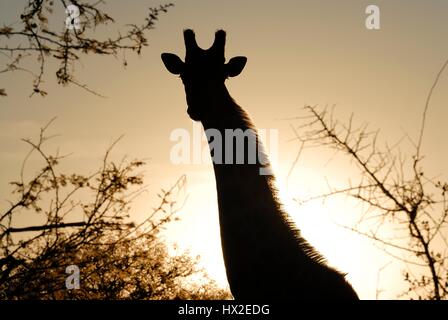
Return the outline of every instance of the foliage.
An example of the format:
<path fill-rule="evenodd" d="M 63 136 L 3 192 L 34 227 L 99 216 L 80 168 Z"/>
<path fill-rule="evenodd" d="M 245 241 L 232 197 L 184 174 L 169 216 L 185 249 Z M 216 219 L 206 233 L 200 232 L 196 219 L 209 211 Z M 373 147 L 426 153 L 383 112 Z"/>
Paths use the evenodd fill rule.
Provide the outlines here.
<path fill-rule="evenodd" d="M 307 130 L 300 138 L 307 146 L 326 146 L 341 152 L 351 160 L 360 176 L 356 182 L 352 176 L 346 188 L 337 189 L 333 188 L 327 193 L 305 200 L 341 195 L 347 195 L 365 204 L 366 209 L 357 225 L 349 229 L 372 240 L 387 253 L 405 264 L 404 279 L 410 287 L 403 295 L 410 298 L 427 299 L 448 299 L 448 243 L 445 235 L 448 227 L 448 183 L 428 177 L 423 168 L 419 145 L 416 145 L 415 153 L 409 160 L 395 147 L 388 146 L 380 147 L 378 140 L 378 131 L 369 131 L 366 125 L 355 127 L 351 118 L 345 125 L 334 119 L 333 114 L 326 109 L 320 110 L 314 107 L 307 106 L 308 115 L 305 125 L 300 127 Z M 392 226 L 393 232 L 388 231 Z"/>
<path fill-rule="evenodd" d="M 386 143 L 382 148 L 379 142 L 379 131 L 370 131 L 367 125 L 355 126 L 352 115 L 346 124 L 336 120 L 332 111 L 306 106 L 307 115 L 301 119 L 306 123 L 299 126 L 300 135 L 296 129 L 297 138 L 302 142 L 298 157 L 306 144 L 308 147 L 323 146 L 332 148 L 348 157 L 360 175 L 357 182 L 350 181 L 346 188 L 339 189 L 331 188 L 330 192 L 304 200 L 324 199 L 331 196 L 346 195 L 355 199 L 365 205 L 366 210 L 359 219 L 359 223 L 349 229 L 370 239 L 388 254 L 404 264 L 403 279 L 408 285 L 408 290 L 401 295 L 410 298 L 439 300 L 448 298 L 448 242 L 446 237 L 448 225 L 448 182 L 428 176 L 423 167 L 422 147 L 427 115 L 433 93 L 443 73 L 448 68 L 448 58 L 443 64 L 436 76 L 427 96 L 423 112 L 417 142 L 411 141 L 414 149 L 411 156 L 403 155 L 398 147 L 400 143 L 390 146 Z M 391 235 L 388 229 L 394 229 Z"/>
<path fill-rule="evenodd" d="M 42 87 L 46 68 L 48 61 L 55 61 L 59 63 L 56 75 L 58 83 L 62 85 L 74 84 L 92 93 L 97 94 L 86 85 L 79 82 L 74 75 L 74 69 L 75 63 L 80 61 L 81 57 L 88 54 L 117 56 L 119 52 L 131 51 L 140 55 L 143 48 L 149 44 L 145 33 L 155 28 L 155 24 L 161 13 L 165 13 L 174 4 L 170 3 L 149 9 L 149 13 L 141 25 L 131 24 L 127 26 L 128 30 L 123 34 L 112 35 L 105 39 L 99 39 L 95 32 L 98 27 L 108 25 L 116 21 L 99 7 L 105 2 L 101 0 L 91 3 L 87 1 L 73 0 L 69 2 L 65 0 L 27 0 L 27 4 L 18 22 L 0 27 L 0 37 L 8 44 L 0 46 L 0 52 L 9 60 L 0 72 L 23 71 L 33 75 L 33 90 L 31 95 L 37 93 L 44 97 L 47 93 Z M 61 13 L 65 14 L 69 4 L 75 5 L 79 8 L 80 30 L 70 29 L 60 23 Z M 38 66 L 38 70 L 29 70 L 23 66 L 23 60 L 28 57 L 35 57 Z M 6 96 L 6 89 L 0 89 L 0 96 Z M 125 58 L 122 65 L 127 65 Z"/>
<path fill-rule="evenodd" d="M 194 299 L 229 298 L 228 292 L 217 287 L 197 265 L 197 261 L 187 254 L 170 256 L 158 233 L 177 217 L 178 205 L 173 198 L 185 186 L 185 177 L 181 177 L 169 190 L 164 190 L 159 194 L 160 204 L 150 212 L 144 221 L 136 225 L 128 220 L 133 199 L 144 191 L 143 178 L 136 170 L 145 164 L 139 160 L 115 162 L 109 160 L 112 146 L 106 152 L 100 170 L 90 175 L 60 173 L 58 169 L 64 157 L 57 154 L 49 155 L 44 149 L 45 142 L 51 137 L 45 135 L 46 126 L 41 132 L 37 141 L 23 140 L 31 146 L 31 151 L 25 159 L 19 181 L 12 182 L 16 199 L 0 216 L 0 297 L 8 299 Z M 80 270 L 81 284 L 79 289 L 67 290 L 65 282 L 68 275 L 65 268 L 70 265 L 76 265 Z M 29 179 L 25 178 L 24 170 L 28 159 L 35 152 L 44 162 L 44 166 Z M 33 221 L 37 219 L 43 223 L 18 227 L 18 223 Z"/>

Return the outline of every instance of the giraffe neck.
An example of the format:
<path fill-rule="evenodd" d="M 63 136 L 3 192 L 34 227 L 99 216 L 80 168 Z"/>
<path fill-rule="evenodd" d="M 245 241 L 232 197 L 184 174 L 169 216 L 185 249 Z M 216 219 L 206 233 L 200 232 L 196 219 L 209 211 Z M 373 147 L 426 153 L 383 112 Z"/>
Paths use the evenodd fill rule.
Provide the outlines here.
<path fill-rule="evenodd" d="M 274 186 L 274 176 L 260 174 L 260 168 L 268 166 L 265 159 L 261 164 L 258 157 L 255 163 L 250 164 L 224 163 L 213 163 L 216 182 L 222 247 L 228 280 L 232 291 L 234 295 L 254 290 L 260 284 L 255 284 L 260 280 L 258 276 L 273 277 L 278 270 L 267 268 L 266 261 L 275 260 L 275 255 L 278 248 L 297 248 L 297 233 L 291 228 L 279 203 Z M 225 88 L 220 98 L 214 101 L 220 105 L 214 106 L 216 110 L 223 110 L 213 119 L 204 120 L 202 123 L 206 132 L 211 129 L 216 130 L 222 135 L 222 159 L 226 159 L 227 154 L 226 143 L 229 138 L 226 134 L 226 130 L 255 130 L 247 114 L 230 96 Z M 245 144 L 244 149 L 244 160 L 248 159 L 249 144 Z M 255 142 L 257 147 L 262 147 L 255 133 Z M 257 274 L 253 274 L 256 269 Z"/>
<path fill-rule="evenodd" d="M 274 179 L 273 175 L 265 176 L 266 171 L 260 172 L 261 168 L 270 167 L 267 157 L 264 152 L 263 146 L 251 121 L 247 113 L 233 100 L 225 87 L 220 98 L 215 100 L 218 105 L 214 110 L 220 110 L 214 118 L 202 121 L 203 126 L 208 139 L 211 153 L 218 191 L 218 198 L 225 196 L 229 193 L 233 195 L 237 192 L 232 190 L 239 190 L 241 194 L 250 194 L 256 190 L 261 189 L 273 196 L 274 191 L 272 190 Z M 218 145 L 214 144 L 215 140 L 213 136 L 214 132 L 218 134 L 221 140 Z M 250 203 L 254 202 L 252 197 L 245 197 L 245 201 Z M 272 197 L 273 205 L 276 205 L 276 199 Z M 217 151 L 220 157 L 213 158 Z M 241 138 L 234 138 L 239 135 Z M 250 179 L 244 180 L 245 177 Z M 243 145 L 240 144 L 244 141 Z"/>
<path fill-rule="evenodd" d="M 318 299 L 357 299 L 356 293 L 340 272 L 326 265 L 324 258 L 304 239 L 290 221 L 277 198 L 273 175 L 260 175 L 260 169 L 266 162 L 259 163 L 258 158 L 254 164 L 221 163 L 213 162 L 216 182 L 222 247 L 227 276 L 231 291 L 235 298 L 251 299 L 262 298 L 287 299 L 295 298 Z M 254 129 L 248 115 L 235 103 L 224 86 L 222 92 L 216 96 L 214 110 L 218 110 L 214 118 L 203 120 L 202 123 L 206 132 L 211 129 L 220 133 L 222 138 L 221 151 L 224 159 L 226 155 L 226 129 Z M 248 145 L 244 145 L 245 160 L 249 150 Z M 212 143 L 209 139 L 209 145 L 212 150 Z M 258 146 L 262 145 L 256 141 Z"/>

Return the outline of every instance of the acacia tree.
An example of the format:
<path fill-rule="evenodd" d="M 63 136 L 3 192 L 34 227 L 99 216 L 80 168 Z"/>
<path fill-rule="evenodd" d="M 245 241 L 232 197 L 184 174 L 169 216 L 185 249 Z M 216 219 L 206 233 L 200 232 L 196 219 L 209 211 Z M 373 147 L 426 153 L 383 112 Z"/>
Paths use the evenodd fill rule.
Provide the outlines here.
<path fill-rule="evenodd" d="M 170 256 L 158 233 L 172 221 L 176 219 L 177 205 L 173 198 L 184 186 L 186 177 L 182 177 L 168 190 L 161 190 L 159 206 L 152 211 L 142 223 L 136 225 L 129 221 L 129 213 L 133 199 L 144 191 L 142 175 L 134 173 L 145 164 L 139 160 L 112 162 L 109 158 L 112 147 L 105 154 L 102 165 L 98 171 L 89 175 L 59 173 L 60 163 L 64 157 L 46 152 L 44 146 L 48 139 L 45 126 L 36 141 L 24 140 L 31 148 L 31 152 L 25 159 L 19 180 L 13 182 L 15 199 L 5 211 L 0 213 L 0 299 L 67 299 L 189 299 L 230 298 L 229 293 L 217 287 L 197 265 L 197 261 L 188 255 Z M 16 22 L 4 22 L 0 29 L 0 54 L 6 61 L 0 72 L 26 72 L 32 76 L 32 96 L 36 93 L 44 97 L 47 93 L 43 85 L 50 62 L 57 63 L 56 79 L 60 85 L 76 85 L 94 94 L 99 94 L 75 78 L 76 65 L 87 55 L 112 56 L 116 58 L 122 53 L 122 63 L 126 67 L 125 53 L 130 51 L 140 55 L 144 47 L 148 45 L 147 32 L 153 29 L 160 15 L 172 7 L 170 3 L 151 8 L 141 24 L 130 24 L 120 33 L 110 34 L 101 40 L 95 32 L 96 28 L 113 25 L 116 21 L 102 9 L 104 1 L 58 0 L 27 0 L 23 11 Z M 76 290 L 68 290 L 65 283 L 67 266 L 76 265 L 81 271 L 81 287 Z M 24 173 L 28 158 L 33 154 L 41 158 L 43 166 L 28 180 Z M 23 226 L 16 223 L 24 221 L 25 216 L 41 222 Z M 7 96 L 6 90 L 0 87 L 0 96 Z M 193 276 L 201 281 L 192 281 Z"/>
<path fill-rule="evenodd" d="M 38 140 L 25 139 L 32 149 L 25 159 L 19 181 L 13 181 L 15 198 L 0 216 L 0 298 L 9 299 L 192 299 L 229 298 L 229 293 L 217 287 L 197 265 L 197 261 L 186 254 L 171 257 L 158 233 L 171 222 L 179 218 L 176 214 L 180 206 L 175 200 L 177 193 L 185 187 L 185 176 L 179 178 L 170 189 L 158 193 L 160 204 L 150 212 L 142 222 L 136 225 L 129 220 L 132 200 L 146 189 L 143 185 L 143 175 L 135 171 L 144 165 L 143 161 L 137 160 L 114 162 L 109 159 L 112 146 L 107 151 L 99 170 L 89 175 L 59 173 L 59 166 L 64 157 L 57 154 L 49 154 L 44 146 L 49 137 L 45 135 L 46 127 L 41 130 Z M 73 265 L 80 269 L 81 283 L 79 290 L 68 290 L 66 286 L 66 268 Z M 35 153 L 43 162 L 43 167 L 27 180 L 24 173 L 28 158 Z M 42 222 L 30 224 L 34 219 Z M 25 220 L 29 225 L 23 226 Z"/>
<path fill-rule="evenodd" d="M 414 150 L 410 156 L 403 155 L 396 145 L 392 147 L 386 143 L 380 144 L 379 131 L 370 131 L 367 125 L 356 126 L 352 117 L 345 123 L 338 121 L 334 116 L 334 112 L 325 108 L 306 106 L 307 115 L 303 117 L 304 123 L 299 126 L 297 132 L 302 148 L 315 146 L 332 148 L 348 157 L 359 174 L 358 181 L 350 180 L 345 188 L 330 187 L 330 192 L 300 201 L 308 201 L 342 195 L 348 196 L 366 205 L 357 225 L 347 228 L 370 239 L 392 257 L 404 263 L 403 278 L 408 285 L 408 290 L 402 296 L 421 299 L 448 299 L 448 243 L 447 239 L 448 221 L 448 182 L 436 179 L 428 175 L 424 170 L 422 148 L 426 117 L 432 95 L 441 75 L 448 65 L 448 59 L 440 70 L 429 92 L 424 109 L 421 127 L 418 133 L 418 141 L 413 144 Z M 393 232 L 388 231 L 392 228 Z"/>
<path fill-rule="evenodd" d="M 90 54 L 101 55 L 111 55 L 115 57 L 121 52 L 130 51 L 140 55 L 144 47 L 148 45 L 147 32 L 155 28 L 155 24 L 161 13 L 166 13 L 169 8 L 173 6 L 173 3 L 164 4 L 150 9 L 142 24 L 129 24 L 123 33 L 111 34 L 105 39 L 98 39 L 95 31 L 98 26 L 112 24 L 116 21 L 101 8 L 105 1 L 55 0 L 27 0 L 26 5 L 17 22 L 10 23 L 5 21 L 0 29 L 0 51 L 6 62 L 0 73 L 20 71 L 29 73 L 33 79 L 31 96 L 37 93 L 44 97 L 47 93 L 42 87 L 48 61 L 54 61 L 59 64 L 56 74 L 58 83 L 65 86 L 71 84 L 78 86 L 94 94 L 98 94 L 83 83 L 78 81 L 75 76 L 75 65 L 82 57 Z M 28 68 L 23 65 L 26 58 L 33 58 L 37 61 L 36 68 Z M 7 96 L 6 89 L 0 87 L 0 96 Z M 71 11 L 71 6 L 76 6 L 76 12 Z M 123 57 L 123 65 L 127 66 L 127 61 Z M 64 15 L 66 11 L 69 16 Z"/>

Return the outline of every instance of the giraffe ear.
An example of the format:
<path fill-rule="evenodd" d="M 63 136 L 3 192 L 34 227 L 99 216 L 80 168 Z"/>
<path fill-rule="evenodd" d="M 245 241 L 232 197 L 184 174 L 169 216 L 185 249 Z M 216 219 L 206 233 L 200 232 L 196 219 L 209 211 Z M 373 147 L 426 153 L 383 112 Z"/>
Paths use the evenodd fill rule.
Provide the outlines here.
<path fill-rule="evenodd" d="M 226 71 L 228 76 L 230 77 L 234 77 L 240 74 L 244 68 L 246 64 L 247 60 L 247 58 L 243 56 L 236 56 L 238 57 L 231 58 L 227 64 L 226 65 Z"/>
<path fill-rule="evenodd" d="M 183 71 L 184 67 L 184 63 L 177 55 L 169 53 L 161 53 L 161 58 L 165 66 L 170 73 L 175 74 L 181 74 Z"/>

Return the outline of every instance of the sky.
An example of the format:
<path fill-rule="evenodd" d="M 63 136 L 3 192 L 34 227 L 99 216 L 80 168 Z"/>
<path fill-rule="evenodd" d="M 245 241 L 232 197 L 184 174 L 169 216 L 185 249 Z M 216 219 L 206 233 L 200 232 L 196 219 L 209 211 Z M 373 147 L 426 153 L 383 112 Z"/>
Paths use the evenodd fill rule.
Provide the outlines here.
<path fill-rule="evenodd" d="M 122 68 L 119 58 L 86 56 L 76 68 L 76 77 L 107 98 L 100 98 L 74 86 L 64 87 L 58 85 L 54 75 L 55 65 L 49 66 L 43 87 L 50 93 L 44 98 L 37 96 L 28 98 L 32 88 L 30 75 L 16 72 L 0 75 L 0 87 L 7 90 L 8 96 L 0 99 L 0 209 L 7 207 L 11 189 L 9 182 L 19 175 L 21 162 L 28 149 L 20 138 L 35 137 L 41 127 L 51 119 L 57 117 L 50 131 L 59 135 L 48 144 L 49 150 L 60 149 L 62 153 L 71 153 L 64 163 L 65 167 L 83 172 L 91 172 L 98 167 L 105 150 L 120 134 L 125 136 L 114 149 L 113 156 L 119 159 L 125 155 L 148 159 L 145 175 L 150 193 L 134 201 L 135 219 L 139 221 L 157 201 L 156 192 L 171 185 L 184 173 L 187 178 L 186 203 L 180 213 L 181 221 L 174 223 L 164 234 L 167 240 L 201 257 L 201 263 L 220 284 L 226 285 L 220 242 L 214 178 L 211 164 L 175 165 L 170 160 L 170 151 L 174 144 L 169 138 L 172 131 L 181 128 L 193 133 L 193 122 L 188 118 L 183 87 L 180 80 L 166 71 L 160 59 L 161 52 L 172 52 L 184 58 L 182 30 L 186 28 L 194 29 L 199 46 L 207 48 L 211 45 L 216 29 L 223 29 L 227 31 L 226 58 L 244 54 L 249 60 L 241 75 L 228 81 L 227 86 L 233 98 L 249 113 L 257 128 L 277 129 L 279 133 L 279 157 L 274 166 L 281 194 L 287 208 L 306 238 L 324 254 L 332 265 L 345 272 L 361 298 L 374 298 L 380 288 L 380 298 L 394 298 L 403 288 L 399 267 L 366 240 L 341 228 L 338 224 L 350 223 L 358 210 L 352 204 L 339 200 L 300 206 L 292 199 L 327 192 L 327 180 L 336 184 L 347 182 L 354 173 L 350 166 L 337 161 L 328 163 L 331 153 L 320 149 L 310 149 L 303 153 L 290 178 L 286 179 L 299 147 L 290 126 L 298 123 L 291 118 L 303 115 L 303 105 L 336 105 L 337 118 L 346 119 L 352 112 L 359 123 L 369 123 L 372 128 L 381 129 L 381 137 L 386 141 L 396 141 L 406 134 L 415 139 L 418 135 L 425 99 L 437 73 L 448 56 L 448 2 L 441 0 L 411 0 L 381 1 L 345 0 L 335 1 L 311 0 L 247 1 L 183 0 L 174 2 L 175 6 L 157 22 L 156 28 L 148 33 L 149 45 L 140 57 L 127 52 L 128 67 Z M 445 125 L 448 114 L 448 74 L 443 74 L 432 98 L 423 143 L 424 164 L 431 175 L 445 177 L 448 153 L 443 147 L 448 137 Z M 98 37 L 106 37 L 123 29 L 126 24 L 143 21 L 146 9 L 162 2 L 149 0 L 118 1 L 107 0 L 104 8 L 117 23 L 97 30 Z M 0 4 L 0 24 L 15 22 L 27 1 L 3 0 Z M 376 4 L 380 10 L 380 30 L 368 30 L 365 26 L 366 6 Z M 54 19 L 65 20 L 65 12 L 54 12 Z M 388 264 L 382 272 L 377 271 Z"/>

